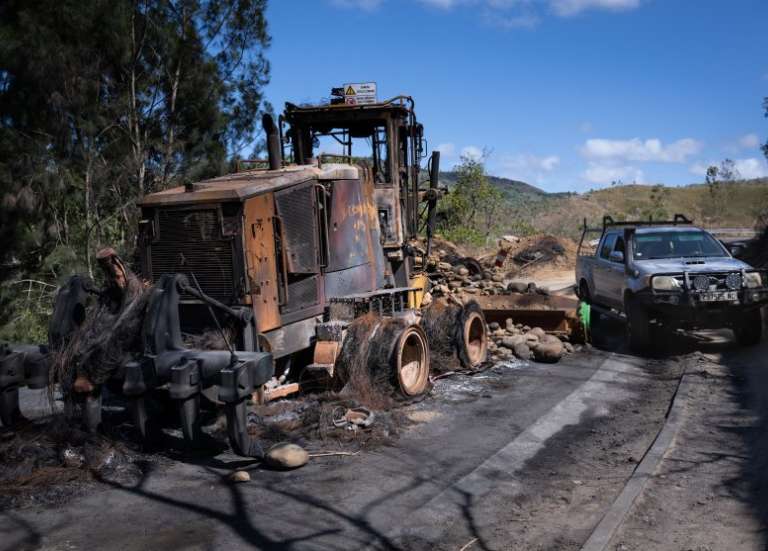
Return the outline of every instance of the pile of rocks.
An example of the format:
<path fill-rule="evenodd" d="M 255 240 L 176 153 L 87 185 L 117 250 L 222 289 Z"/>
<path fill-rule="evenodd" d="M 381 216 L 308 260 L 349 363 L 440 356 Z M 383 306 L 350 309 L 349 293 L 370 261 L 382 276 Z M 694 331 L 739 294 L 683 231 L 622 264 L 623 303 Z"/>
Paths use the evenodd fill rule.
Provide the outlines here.
<path fill-rule="evenodd" d="M 444 261 L 434 263 L 436 270 L 429 273 L 432 284 L 430 293 L 435 296 L 448 296 L 454 294 L 481 295 L 490 295 L 505 294 L 509 292 L 504 282 L 504 276 L 499 271 L 484 270 L 480 271 L 476 269 L 471 271 L 466 265 L 459 263 L 453 265 Z"/>
<path fill-rule="evenodd" d="M 494 361 L 508 360 L 514 358 L 549 363 L 554 363 L 560 360 L 564 355 L 572 353 L 577 350 L 568 340 L 567 336 L 549 334 L 539 327 L 532 328 L 519 323 L 515 323 L 512 318 L 508 318 L 503 326 L 496 322 L 489 323 L 489 331 L 491 339 L 489 343 L 489 350 L 491 357 Z"/>

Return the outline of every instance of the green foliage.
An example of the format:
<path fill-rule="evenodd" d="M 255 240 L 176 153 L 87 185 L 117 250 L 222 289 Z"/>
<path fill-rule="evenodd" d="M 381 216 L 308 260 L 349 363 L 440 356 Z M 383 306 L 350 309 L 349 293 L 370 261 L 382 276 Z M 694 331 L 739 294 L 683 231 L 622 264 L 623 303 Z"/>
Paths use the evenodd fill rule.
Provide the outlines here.
<path fill-rule="evenodd" d="M 504 207 L 504 196 L 500 190 L 491 184 L 485 174 L 484 164 L 482 160 L 463 156 L 461 164 L 456 169 L 456 182 L 448 194 L 442 198 L 438 207 L 438 231 L 450 240 L 459 243 L 478 245 L 484 244 L 492 234 L 501 228 L 500 215 Z"/>
<path fill-rule="evenodd" d="M 40 343 L 47 343 L 47 325 L 51 313 L 56 286 L 33 280 L 24 280 L 13 282 L 7 282 L 0 284 L 0 308 L 4 310 L 3 322 L 0 326 L 0 341 Z"/>
<path fill-rule="evenodd" d="M 650 203 L 643 213 L 643 218 L 659 220 L 668 220 L 671 216 L 667 208 L 667 203 L 670 196 L 669 188 L 657 183 L 656 185 L 652 186 L 650 193 Z"/>
<path fill-rule="evenodd" d="M 0 2 L 0 243 L 0 282 L 30 278 L 52 286 L 63 276 L 80 271 L 91 272 L 93 252 L 104 246 L 112 246 L 127 258 L 132 257 L 139 214 L 135 202 L 146 193 L 224 172 L 230 159 L 255 142 L 258 116 L 270 106 L 263 101 L 262 91 L 269 78 L 269 65 L 263 54 L 270 42 L 264 15 L 266 0 L 18 0 Z M 16 315 L 16 323 L 33 323 L 35 316 L 20 319 L 12 306 L 0 314 L 0 326 Z M 16 305 L 9 290 L 2 300 Z"/>

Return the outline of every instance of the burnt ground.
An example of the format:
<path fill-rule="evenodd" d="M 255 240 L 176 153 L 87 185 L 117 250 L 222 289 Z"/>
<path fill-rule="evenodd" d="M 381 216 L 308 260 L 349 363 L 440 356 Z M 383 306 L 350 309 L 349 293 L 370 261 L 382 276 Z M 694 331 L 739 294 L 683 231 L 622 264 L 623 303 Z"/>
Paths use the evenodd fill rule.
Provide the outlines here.
<path fill-rule="evenodd" d="M 511 549 L 578 549 L 612 502 L 659 431 L 683 369 L 701 364 L 696 348 L 715 356 L 712 371 L 696 400 L 717 414 L 689 417 L 675 450 L 690 449 L 690 442 L 701 443 L 701 450 L 731 450 L 731 454 L 750 460 L 699 461 L 701 468 L 727 464 L 725 471 L 708 471 L 712 486 L 726 491 L 693 495 L 691 486 L 703 487 L 704 471 L 681 472 L 689 483 L 674 491 L 660 478 L 654 482 L 666 493 L 658 496 L 652 518 L 642 507 L 653 501 L 640 499 L 611 549 L 688 549 L 685 532 L 666 547 L 660 544 L 676 525 L 688 526 L 688 534 L 700 533 L 692 549 L 755 548 L 764 541 L 757 531 L 765 512 L 761 471 L 754 469 L 755 458 L 765 457 L 759 442 L 761 417 L 753 391 L 765 376 L 756 369 L 758 351 L 736 351 L 728 343 L 706 345 L 690 340 L 656 358 L 639 358 L 622 353 L 619 331 L 614 328 L 600 350 L 575 354 L 556 364 L 502 364 L 473 377 L 457 376 L 439 380 L 430 398 L 397 410 L 403 419 L 392 438 L 359 447 L 358 455 L 317 457 L 301 470 L 282 472 L 267 469 L 257 462 L 223 453 L 216 455 L 174 453 L 163 457 L 167 461 L 146 463 L 136 480 L 100 480 L 62 506 L 32 505 L 0 512 L 0 549 L 212 549 L 221 547 L 275 549 Z M 305 439 L 312 453 L 352 448 L 358 440 Z M 701 525 L 728 524 L 730 533 L 749 532 L 747 540 L 708 539 Z M 230 484 L 226 476 L 235 469 L 248 470 L 251 482 Z"/>

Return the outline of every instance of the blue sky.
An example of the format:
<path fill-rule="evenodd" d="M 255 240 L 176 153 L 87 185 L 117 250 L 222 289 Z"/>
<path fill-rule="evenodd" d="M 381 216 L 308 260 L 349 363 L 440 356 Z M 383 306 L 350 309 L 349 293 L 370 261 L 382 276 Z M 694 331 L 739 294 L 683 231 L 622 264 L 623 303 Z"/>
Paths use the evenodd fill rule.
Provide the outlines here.
<path fill-rule="evenodd" d="M 768 0 L 270 0 L 268 14 L 273 41 L 268 55 L 272 64 L 272 79 L 267 89 L 268 99 L 280 110 L 284 102 L 316 102 L 328 96 L 330 88 L 348 82 L 377 81 L 380 99 L 404 93 L 413 96 L 431 148 L 443 151 L 443 167 L 454 165 L 462 154 L 490 152 L 486 160 L 488 173 L 525 180 L 548 191 L 581 191 L 607 185 L 614 181 L 679 185 L 701 181 L 706 167 L 727 157 L 734 159 L 743 177 L 768 176 L 768 166 L 758 146 L 768 138 L 768 120 L 763 117 L 762 100 L 768 93 Z"/>

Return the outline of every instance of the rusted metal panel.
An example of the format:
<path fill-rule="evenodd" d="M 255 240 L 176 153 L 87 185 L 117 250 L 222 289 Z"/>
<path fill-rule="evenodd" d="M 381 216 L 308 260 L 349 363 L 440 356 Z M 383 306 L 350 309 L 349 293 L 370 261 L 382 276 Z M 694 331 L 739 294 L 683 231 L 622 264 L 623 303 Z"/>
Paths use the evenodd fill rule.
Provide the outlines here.
<path fill-rule="evenodd" d="M 374 280 L 373 283 L 374 288 L 384 287 L 386 282 L 385 273 L 386 260 L 381 247 L 381 233 L 378 222 L 378 216 L 374 194 L 375 187 L 373 177 L 373 173 L 369 166 L 360 170 L 360 180 L 367 225 L 369 229 L 370 236 L 369 243 L 369 255 L 373 271 Z"/>
<path fill-rule="evenodd" d="M 177 187 L 147 195 L 140 201 L 139 206 L 145 207 L 167 205 L 187 205 L 203 203 L 216 203 L 226 201 L 243 201 L 253 196 L 276 191 L 316 179 L 353 179 L 359 177 L 357 168 L 349 165 L 329 164 L 322 167 L 312 166 L 289 166 L 276 171 L 256 170 L 231 174 L 212 179 Z"/>
<path fill-rule="evenodd" d="M 279 310 L 278 276 L 277 271 L 273 217 L 274 219 L 274 205 L 272 193 L 254 197 L 246 201 L 244 210 L 245 222 L 244 226 L 247 270 L 250 293 L 256 321 L 257 330 L 262 333 L 279 327 L 281 322 Z"/>
<path fill-rule="evenodd" d="M 359 180 L 336 180 L 331 187 L 331 194 L 328 230 L 329 254 L 327 271 L 332 272 L 369 263 L 372 249 L 368 227 L 368 215 Z"/>

